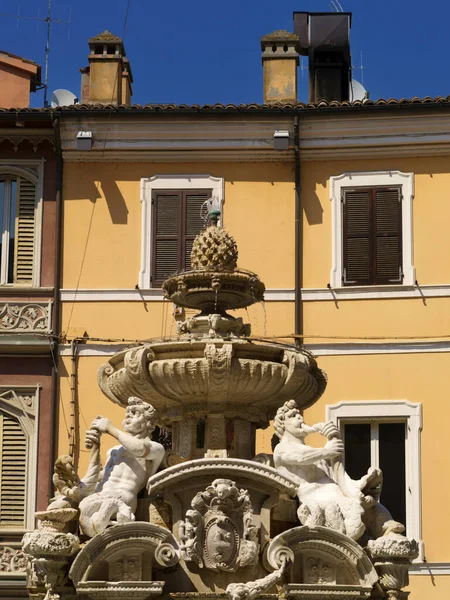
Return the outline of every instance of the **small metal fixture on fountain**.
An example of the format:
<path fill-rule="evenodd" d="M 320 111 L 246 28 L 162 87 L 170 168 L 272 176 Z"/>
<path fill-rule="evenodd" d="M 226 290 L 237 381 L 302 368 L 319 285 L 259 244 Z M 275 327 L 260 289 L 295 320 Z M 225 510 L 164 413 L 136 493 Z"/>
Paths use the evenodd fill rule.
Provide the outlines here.
<path fill-rule="evenodd" d="M 198 309 L 202 312 L 177 325 L 178 334 L 193 336 L 206 335 L 210 337 L 250 336 L 250 324 L 244 324 L 242 318 L 235 318 L 226 313 L 226 309 L 244 308 L 264 299 L 265 286 L 256 274 L 237 267 L 238 250 L 235 240 L 223 229 L 217 226 L 221 211 L 212 207 L 208 214 L 209 226 L 195 238 L 191 254 L 191 270 L 168 278 L 163 285 L 166 298 L 171 300 L 176 306 Z"/>

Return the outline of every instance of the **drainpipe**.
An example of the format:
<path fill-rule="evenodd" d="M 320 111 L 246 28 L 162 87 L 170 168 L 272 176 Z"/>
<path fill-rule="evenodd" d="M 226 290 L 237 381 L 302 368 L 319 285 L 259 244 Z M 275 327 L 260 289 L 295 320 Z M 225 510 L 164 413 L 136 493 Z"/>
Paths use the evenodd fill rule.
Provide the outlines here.
<path fill-rule="evenodd" d="M 302 320 L 301 294 L 302 268 L 303 239 L 302 232 L 302 219 L 300 187 L 300 152 L 299 145 L 300 141 L 299 126 L 299 118 L 295 115 L 294 122 L 294 149 L 295 171 L 295 335 L 300 337 L 295 337 L 295 343 L 298 348 L 303 343 L 301 338 L 303 325 Z"/>
<path fill-rule="evenodd" d="M 53 353 L 55 363 L 52 370 L 51 424 L 52 447 L 51 450 L 51 465 L 53 468 L 57 455 L 57 443 L 58 433 L 57 428 L 58 394 L 59 387 L 58 370 L 59 355 L 60 311 L 61 260 L 62 222 L 62 189 L 63 165 L 60 132 L 60 121 L 58 116 L 54 117 L 52 112 L 52 116 L 56 145 L 57 166 L 56 173 L 56 218 L 55 257 L 54 280 L 53 311 L 53 320 L 52 331 L 55 336 L 54 340 Z M 50 475 L 49 488 L 49 497 L 53 497 L 53 490 L 52 475 Z"/>

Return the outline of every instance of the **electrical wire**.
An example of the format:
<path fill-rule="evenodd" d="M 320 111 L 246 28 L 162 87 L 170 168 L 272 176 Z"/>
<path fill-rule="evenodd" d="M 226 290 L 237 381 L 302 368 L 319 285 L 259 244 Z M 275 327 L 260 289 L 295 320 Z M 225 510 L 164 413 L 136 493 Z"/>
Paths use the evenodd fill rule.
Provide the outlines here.
<path fill-rule="evenodd" d="M 410 336 L 406 335 L 363 336 L 323 334 L 306 334 L 297 335 L 292 333 L 288 334 L 267 336 L 256 336 L 240 337 L 239 339 L 248 341 L 274 342 L 278 340 L 303 338 L 347 341 L 387 341 L 391 340 L 422 341 L 443 340 L 450 339 L 450 334 L 432 335 L 425 336 L 417 335 Z M 85 343 L 92 342 L 116 343 L 138 344 L 165 342 L 176 340 L 180 340 L 180 336 L 163 336 L 152 338 L 108 338 L 89 336 L 75 339 Z M 64 334 L 57 334 L 17 332 L 16 336 L 25 335 L 28 337 L 43 338 L 51 340 L 57 339 L 63 344 L 72 340 Z"/>
<path fill-rule="evenodd" d="M 66 329 L 67 331 L 69 329 L 73 313 L 75 303 L 80 284 L 89 242 L 91 234 L 93 220 L 98 197 L 95 197 L 93 203 L 86 239 L 78 278 L 70 313 Z M 106 130 L 105 135 L 100 162 L 103 163 L 104 156 L 110 130 L 111 116 L 113 112 L 113 104 L 119 77 L 116 77 L 114 82 Z M 124 22 L 122 30 L 122 43 L 123 45 L 125 36 L 129 13 L 131 2 L 131 0 L 127 0 Z M 97 178 L 96 187 L 100 195 L 100 178 Z M 102 170 L 100 166 L 99 171 Z"/>

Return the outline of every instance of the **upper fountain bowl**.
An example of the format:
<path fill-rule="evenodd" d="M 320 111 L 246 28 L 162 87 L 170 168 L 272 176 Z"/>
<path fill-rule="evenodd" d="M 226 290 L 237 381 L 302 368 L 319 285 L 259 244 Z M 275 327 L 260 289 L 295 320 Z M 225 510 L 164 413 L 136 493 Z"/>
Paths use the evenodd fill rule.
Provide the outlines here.
<path fill-rule="evenodd" d="M 229 309 L 243 308 L 263 300 L 265 287 L 256 274 L 248 271 L 237 269 L 238 252 L 235 240 L 224 230 L 216 226 L 210 226 L 198 235 L 194 241 L 191 256 L 191 271 L 169 277 L 162 285 L 166 297 L 176 305 L 200 310 L 204 313 L 222 313 Z"/>

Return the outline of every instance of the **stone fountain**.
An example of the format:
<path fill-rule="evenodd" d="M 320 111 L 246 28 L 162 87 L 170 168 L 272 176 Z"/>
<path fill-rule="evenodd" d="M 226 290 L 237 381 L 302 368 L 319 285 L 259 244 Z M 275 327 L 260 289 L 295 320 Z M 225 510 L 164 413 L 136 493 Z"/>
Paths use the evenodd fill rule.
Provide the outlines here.
<path fill-rule="evenodd" d="M 265 287 L 256 274 L 236 268 L 238 253 L 234 239 L 222 229 L 213 224 L 201 233 L 194 242 L 191 257 L 192 271 L 171 276 L 163 284 L 165 297 L 179 307 L 199 310 L 198 315 L 178 324 L 178 339 L 169 341 L 150 343 L 117 354 L 99 371 L 99 386 L 112 401 L 125 407 L 129 396 L 135 395 L 147 400 L 157 409 L 160 424 L 172 429 L 173 449 L 176 454 L 185 459 L 209 456 L 251 459 L 254 454 L 255 428 L 267 426 L 279 406 L 286 400 L 294 399 L 302 409 L 312 405 L 325 390 L 326 380 L 311 354 L 305 351 L 274 344 L 252 342 L 241 336 L 250 336 L 250 325 L 227 314 L 227 310 L 244 308 L 263 300 Z"/>
<path fill-rule="evenodd" d="M 223 597 L 232 600 L 285 597 L 289 600 L 371 598 L 404 599 L 409 564 L 417 555 L 417 543 L 404 537 L 404 525 L 397 523 L 379 501 L 383 474 L 374 468 L 359 480 L 351 480 L 342 465 L 343 446 L 339 431 L 330 422 L 307 426 L 300 413 L 323 394 L 327 380 L 309 352 L 272 343 L 258 343 L 250 338 L 250 326 L 227 312 L 263 301 L 264 285 L 256 274 L 237 268 L 237 248 L 233 238 L 217 225 L 218 213 L 211 213 L 211 224 L 194 241 L 191 257 L 192 270 L 169 277 L 163 285 L 165 297 L 177 306 L 200 311 L 178 324 L 177 339 L 145 343 L 116 354 L 99 370 L 99 385 L 108 398 L 126 409 L 122 432 L 105 417 L 97 417 L 86 434 L 86 447 L 90 452 L 89 470 L 81 479 L 74 470 L 71 457 L 60 457 L 55 465 L 54 483 L 57 491 L 47 510 L 37 514 L 41 526 L 24 537 L 24 549 L 30 560 L 28 587 L 34 600 L 102 599 L 203 598 Z M 266 427 L 272 418 L 279 441 L 273 455 L 254 456 L 256 428 Z M 167 450 L 150 436 L 156 424 L 172 430 L 172 448 Z M 118 440 L 102 472 L 100 461 L 100 440 L 106 434 Z M 317 432 L 327 440 L 323 448 L 312 448 L 304 442 L 307 434 Z"/>

